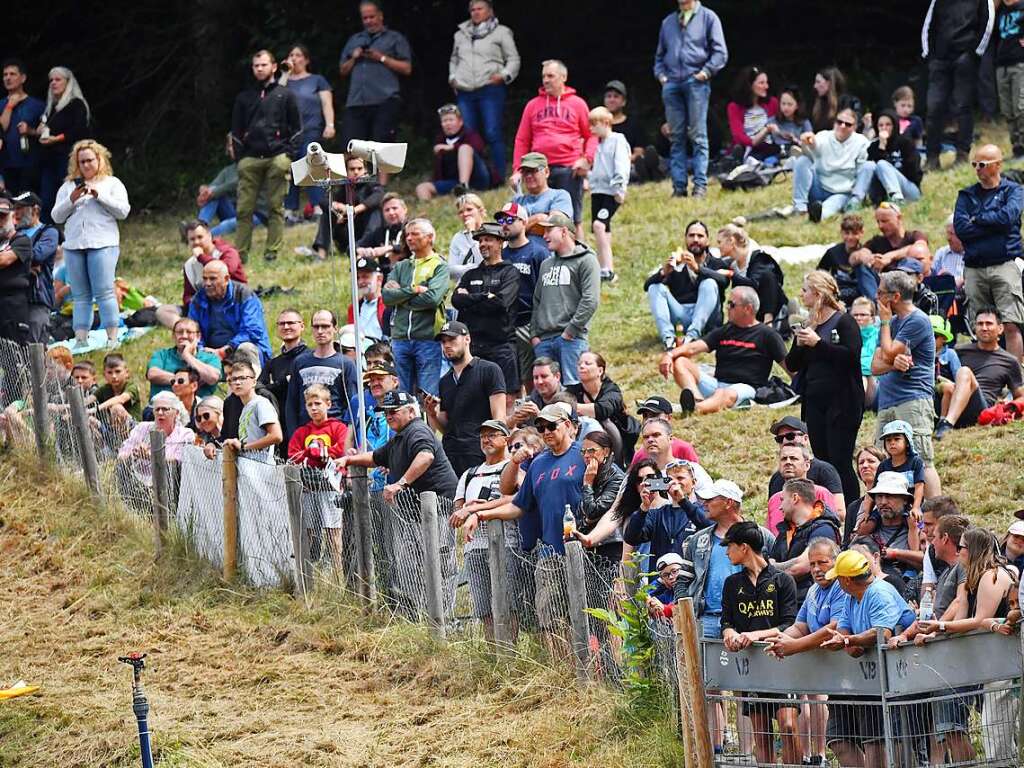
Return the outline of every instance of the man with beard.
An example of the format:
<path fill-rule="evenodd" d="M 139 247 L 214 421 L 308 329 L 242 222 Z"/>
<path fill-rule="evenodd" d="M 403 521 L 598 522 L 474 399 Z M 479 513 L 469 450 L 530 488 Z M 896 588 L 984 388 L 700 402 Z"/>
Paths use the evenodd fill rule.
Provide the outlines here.
<path fill-rule="evenodd" d="M 459 476 L 468 469 L 484 461 L 479 441 L 479 428 L 482 423 L 489 420 L 505 421 L 505 383 L 501 369 L 494 363 L 473 356 L 470 351 L 471 337 L 468 329 L 462 322 L 450 321 L 443 325 L 436 338 L 440 342 L 443 355 L 453 367 L 439 380 L 439 398 L 427 394 L 425 406 L 428 421 L 433 428 L 444 435 L 442 444 L 455 472 Z"/>
<path fill-rule="evenodd" d="M 708 255 L 709 233 L 707 226 L 702 221 L 691 221 L 684 230 L 685 246 L 672 253 L 661 267 L 650 275 L 643 284 L 659 336 L 666 350 L 666 357 L 676 346 L 675 329 L 678 324 L 684 327 L 687 341 L 694 340 L 721 324 L 721 303 L 720 290 L 728 284 L 728 278 L 720 271 L 728 268 L 728 262 Z"/>
<path fill-rule="evenodd" d="M 879 521 L 871 535 L 881 549 L 882 568 L 890 579 L 898 577 L 907 580 L 913 578 L 923 567 L 924 554 L 920 549 L 916 521 L 910 525 L 910 511 L 914 498 L 913 493 L 909 490 L 906 478 L 902 472 L 880 472 L 877 478 L 875 486 L 867 492 L 872 497 Z"/>
<path fill-rule="evenodd" d="M 358 308 L 360 323 L 360 329 L 364 338 L 376 341 L 385 341 L 389 339 L 391 310 L 385 306 L 381 296 L 382 280 L 381 267 L 378 261 L 371 257 L 359 257 L 357 261 L 357 285 L 359 292 Z M 354 309 L 349 304 L 347 320 L 349 324 L 354 323 Z"/>
<path fill-rule="evenodd" d="M 810 570 L 808 544 L 813 539 L 824 538 L 839 544 L 841 537 L 840 522 L 832 511 L 827 509 L 820 512 L 816 509 L 816 490 L 813 483 L 803 477 L 786 480 L 782 493 L 782 507 L 785 519 L 778 529 L 778 536 L 770 552 L 771 560 L 779 569 L 793 577 L 796 582 L 798 601 L 804 599 L 813 582 Z M 787 452 L 796 449 L 787 447 Z"/>
<path fill-rule="evenodd" d="M 27 344 L 29 335 L 29 309 L 30 279 L 32 260 L 32 246 L 28 237 L 16 231 L 11 200 L 5 196 L 0 199 L 0 338 L 11 340 L 20 345 Z"/>

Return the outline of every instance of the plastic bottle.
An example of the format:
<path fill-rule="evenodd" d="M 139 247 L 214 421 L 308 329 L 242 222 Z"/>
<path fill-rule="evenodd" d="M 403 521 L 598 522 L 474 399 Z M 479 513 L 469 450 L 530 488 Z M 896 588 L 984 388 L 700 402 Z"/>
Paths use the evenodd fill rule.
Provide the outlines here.
<path fill-rule="evenodd" d="M 565 507 L 563 518 L 563 538 L 566 540 L 571 539 L 576 529 L 576 521 L 572 511 L 571 506 L 567 504 Z"/>
<path fill-rule="evenodd" d="M 928 587 L 924 592 L 921 599 L 919 609 L 919 620 L 924 621 L 932 620 L 934 617 L 934 594 L 932 588 Z"/>
<path fill-rule="evenodd" d="M 677 347 L 681 346 L 684 342 L 684 328 L 681 323 L 677 323 L 675 327 L 675 343 Z"/>

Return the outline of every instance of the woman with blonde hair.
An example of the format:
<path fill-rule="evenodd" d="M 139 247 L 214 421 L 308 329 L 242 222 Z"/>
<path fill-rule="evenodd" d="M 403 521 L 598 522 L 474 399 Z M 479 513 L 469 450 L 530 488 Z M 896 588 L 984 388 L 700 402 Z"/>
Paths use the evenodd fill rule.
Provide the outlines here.
<path fill-rule="evenodd" d="M 718 229 L 717 238 L 720 256 L 730 262 L 729 268 L 732 272 L 731 281 L 733 286 L 747 286 L 753 288 L 758 295 L 760 304 L 757 314 L 757 318 L 770 326 L 778 317 L 781 309 L 788 301 L 783 289 L 784 276 L 780 267 L 771 255 L 756 247 L 744 228 L 735 221 Z"/>
<path fill-rule="evenodd" d="M 853 467 L 853 454 L 864 409 L 864 394 L 860 366 L 861 335 L 857 322 L 843 310 L 836 281 L 827 271 L 815 270 L 805 276 L 801 289 L 801 302 L 809 313 L 808 322 L 794 328 L 794 342 L 785 362 L 801 394 L 801 417 L 807 425 L 811 447 L 816 458 L 832 464 L 841 476 L 844 499 L 856 499 L 859 494 L 858 480 Z"/>
<path fill-rule="evenodd" d="M 478 242 L 472 238 L 472 233 L 480 228 L 488 216 L 485 204 L 477 194 L 468 193 L 456 198 L 455 205 L 459 218 L 463 221 L 464 228 L 453 236 L 449 244 L 448 262 L 452 280 L 457 283 L 465 273 L 482 261 Z"/>
<path fill-rule="evenodd" d="M 101 325 L 107 331 L 108 347 L 116 346 L 120 321 L 115 289 L 115 272 L 119 254 L 119 236 L 118 221 L 125 219 L 131 209 L 124 184 L 113 175 L 109 150 L 91 139 L 77 141 L 72 149 L 67 178 L 58 191 L 52 213 L 54 222 L 64 225 L 64 257 L 73 299 L 72 323 L 77 345 L 85 345 L 92 323 L 94 302 L 98 305 Z"/>
<path fill-rule="evenodd" d="M 45 109 L 40 123 L 28 133 L 37 136 L 40 146 L 40 194 L 42 201 L 42 216 L 47 223 L 52 223 L 51 212 L 57 192 L 68 166 L 69 151 L 78 141 L 87 137 L 91 115 L 90 108 L 72 71 L 62 66 L 52 67 L 49 73 L 49 87 Z"/>

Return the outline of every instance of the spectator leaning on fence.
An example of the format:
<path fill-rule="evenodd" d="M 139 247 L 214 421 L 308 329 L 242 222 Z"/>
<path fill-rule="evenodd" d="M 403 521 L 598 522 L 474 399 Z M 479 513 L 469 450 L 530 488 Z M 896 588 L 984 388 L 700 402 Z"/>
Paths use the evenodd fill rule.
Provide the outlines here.
<path fill-rule="evenodd" d="M 274 447 L 284 439 L 277 411 L 270 400 L 256 392 L 257 385 L 255 369 L 249 362 L 235 359 L 232 365 L 228 383 L 232 393 L 238 397 L 242 404 L 242 410 L 238 420 L 237 438 L 224 439 L 224 445 L 233 447 L 242 457 L 268 463 L 273 463 Z"/>

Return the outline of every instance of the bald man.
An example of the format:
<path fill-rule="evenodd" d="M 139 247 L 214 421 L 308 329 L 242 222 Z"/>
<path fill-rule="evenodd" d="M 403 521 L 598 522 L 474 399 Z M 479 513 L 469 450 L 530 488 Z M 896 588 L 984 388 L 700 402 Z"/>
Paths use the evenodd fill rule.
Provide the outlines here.
<path fill-rule="evenodd" d="M 917 243 L 923 243 L 927 249 L 927 235 L 920 230 L 908 230 L 900 207 L 895 203 L 883 202 L 876 209 L 873 216 L 880 233 L 864 243 L 863 247 L 851 253 L 849 257 L 849 263 L 854 266 L 862 265 L 871 271 L 865 273 L 865 277 L 873 280 L 872 290 L 864 294 L 873 300 L 877 300 L 877 284 L 880 273 L 894 269 L 898 263 L 907 258 L 915 258 L 911 252 L 911 247 Z M 867 281 L 863 288 L 867 292 Z"/>
<path fill-rule="evenodd" d="M 972 163 L 978 179 L 978 183 L 959 191 L 954 213 L 954 231 L 964 246 L 965 286 L 972 318 L 985 309 L 996 309 L 1002 318 L 1007 350 L 1020 361 L 1024 356 L 1020 326 L 1024 321 L 1024 293 L 1020 271 L 1014 261 L 1022 256 L 1021 217 L 1024 210 L 1024 191 L 1021 186 L 1002 177 L 1002 153 L 998 146 L 989 144 L 976 149 Z"/>
<path fill-rule="evenodd" d="M 193 298 L 189 306 L 189 316 L 199 324 L 203 346 L 211 350 L 222 360 L 236 352 L 245 356 L 254 366 L 258 376 L 260 367 L 268 361 L 272 354 L 261 301 L 248 286 L 231 280 L 227 266 L 221 260 L 215 260 L 204 265 L 202 273 L 202 285 Z"/>

